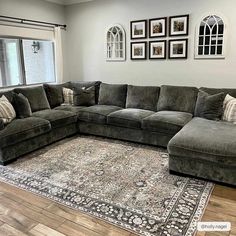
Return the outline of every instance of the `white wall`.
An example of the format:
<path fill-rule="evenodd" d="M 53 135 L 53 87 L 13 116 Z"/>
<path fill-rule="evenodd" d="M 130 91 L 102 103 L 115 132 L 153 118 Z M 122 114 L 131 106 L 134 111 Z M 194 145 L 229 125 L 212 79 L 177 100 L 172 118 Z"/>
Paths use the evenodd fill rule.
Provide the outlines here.
<path fill-rule="evenodd" d="M 0 0 L 0 15 L 3 15 L 16 17 L 35 20 L 42 21 L 59 23 L 64 24 L 65 22 L 64 8 L 63 6 L 48 2 L 39 0 Z"/>
<path fill-rule="evenodd" d="M 163 84 L 184 85 L 219 87 L 236 87 L 236 47 L 234 46 L 236 42 L 236 26 L 235 28 L 236 16 L 235 12 L 236 6 L 236 0 L 183 0 L 179 1 L 175 0 L 99 0 L 95 1 L 66 7 L 66 20 L 68 27 L 66 38 L 66 53 L 65 66 L 66 64 L 65 80 L 99 80 L 111 83 L 126 83 L 140 85 L 159 85 Z M 130 21 L 135 20 L 147 19 L 165 16 L 179 15 L 180 14 L 190 14 L 189 56 L 187 60 L 145 61 L 130 61 L 130 38 L 129 27 Z M 226 59 L 222 60 L 194 60 L 194 44 L 195 26 L 203 15 L 209 13 L 222 13 L 227 21 L 227 30 L 228 34 L 227 45 Z M 125 29 L 127 33 L 127 62 L 106 62 L 104 50 L 105 28 L 113 23 L 120 23 Z"/>

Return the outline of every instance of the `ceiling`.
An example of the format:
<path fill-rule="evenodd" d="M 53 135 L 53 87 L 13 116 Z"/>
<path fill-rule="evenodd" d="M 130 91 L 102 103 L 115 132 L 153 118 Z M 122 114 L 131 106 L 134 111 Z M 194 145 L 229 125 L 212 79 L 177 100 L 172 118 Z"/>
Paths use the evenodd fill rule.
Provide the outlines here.
<path fill-rule="evenodd" d="M 92 1 L 94 0 L 43 0 L 46 1 L 51 2 L 63 5 L 70 5 L 78 3 L 87 2 Z"/>

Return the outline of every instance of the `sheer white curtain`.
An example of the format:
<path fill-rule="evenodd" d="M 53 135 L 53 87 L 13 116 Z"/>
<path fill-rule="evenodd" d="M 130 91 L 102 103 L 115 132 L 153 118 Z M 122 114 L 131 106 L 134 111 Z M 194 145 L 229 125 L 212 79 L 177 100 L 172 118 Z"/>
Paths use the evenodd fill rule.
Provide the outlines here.
<path fill-rule="evenodd" d="M 62 43 L 62 39 L 61 28 L 59 27 L 55 27 L 54 30 L 55 38 L 54 36 L 55 46 L 55 63 L 56 73 L 57 83 L 62 83 L 63 81 L 63 60 Z"/>

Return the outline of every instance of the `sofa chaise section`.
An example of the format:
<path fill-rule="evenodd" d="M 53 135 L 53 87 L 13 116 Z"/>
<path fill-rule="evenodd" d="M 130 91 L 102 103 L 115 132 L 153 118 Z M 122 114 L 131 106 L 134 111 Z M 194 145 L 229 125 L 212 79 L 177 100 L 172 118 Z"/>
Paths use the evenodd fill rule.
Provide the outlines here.
<path fill-rule="evenodd" d="M 236 185 L 236 143 L 235 139 L 236 135 L 236 126 L 233 124 L 228 122 L 207 120 L 202 118 L 194 118 L 178 133 L 173 138 L 168 144 L 169 160 L 169 170 L 173 172 L 199 177 L 229 184 Z"/>

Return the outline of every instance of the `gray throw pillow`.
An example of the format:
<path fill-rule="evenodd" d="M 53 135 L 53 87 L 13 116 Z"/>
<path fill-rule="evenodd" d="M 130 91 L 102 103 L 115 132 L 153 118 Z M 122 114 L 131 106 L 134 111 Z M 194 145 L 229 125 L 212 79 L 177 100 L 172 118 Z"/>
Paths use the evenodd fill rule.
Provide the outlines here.
<path fill-rule="evenodd" d="M 16 94 L 15 92 L 14 97 L 14 101 L 13 101 L 15 112 L 16 110 L 16 117 L 21 119 L 26 118 L 32 116 L 32 113 L 29 101 L 28 100 L 23 94 Z"/>
<path fill-rule="evenodd" d="M 199 91 L 194 114 L 195 117 L 199 117 L 211 120 L 220 120 L 223 114 L 223 103 L 225 98 L 225 94 L 223 92 L 218 94 L 210 95 L 207 93 L 203 91 Z"/>
<path fill-rule="evenodd" d="M 39 86 L 35 87 L 19 88 L 14 89 L 15 92 L 19 94 L 20 93 L 24 95 L 29 101 L 31 108 L 32 112 L 34 112 L 42 110 L 50 109 L 50 106 L 44 89 L 43 86 Z"/>
<path fill-rule="evenodd" d="M 73 104 L 76 106 L 91 106 L 95 105 L 95 86 L 91 86 L 93 87 L 85 88 L 75 88 L 73 89 L 74 93 Z"/>
<path fill-rule="evenodd" d="M 62 85 L 53 85 L 45 84 L 43 85 L 47 96 L 47 98 L 51 108 L 54 108 L 61 105 L 63 102 L 64 101 L 63 96 Z"/>

